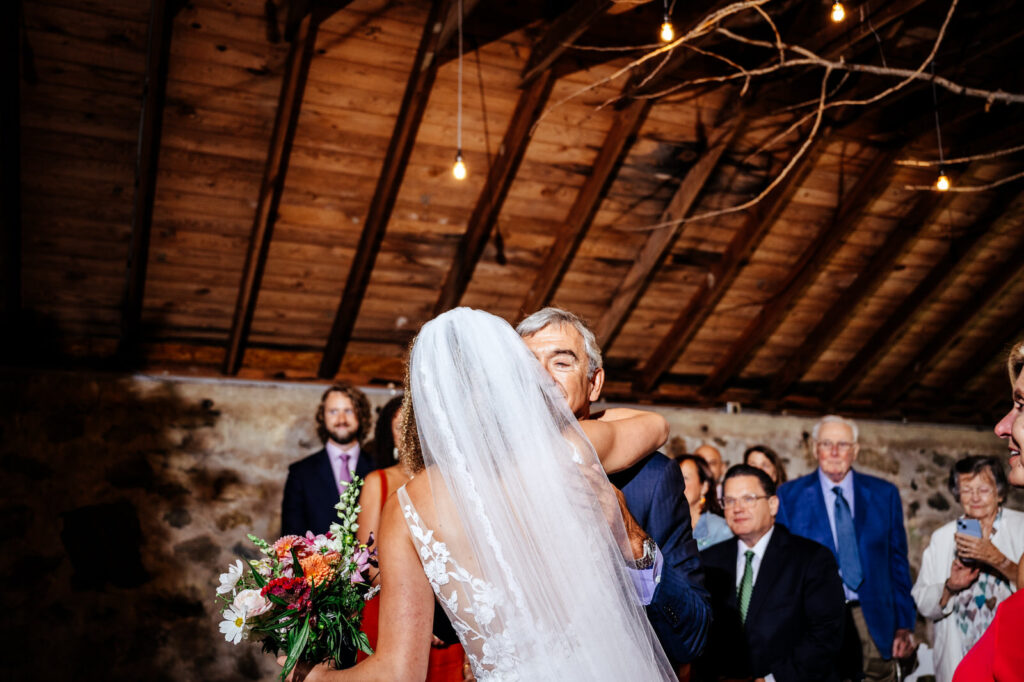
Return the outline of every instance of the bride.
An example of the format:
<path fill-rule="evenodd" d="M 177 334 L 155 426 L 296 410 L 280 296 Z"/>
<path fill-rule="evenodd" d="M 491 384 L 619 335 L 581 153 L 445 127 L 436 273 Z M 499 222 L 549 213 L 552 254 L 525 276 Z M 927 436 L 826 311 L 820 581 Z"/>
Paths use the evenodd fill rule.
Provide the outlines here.
<path fill-rule="evenodd" d="M 380 631 L 377 652 L 354 668 L 334 671 L 323 665 L 310 670 L 306 680 L 422 680 L 426 673 L 435 596 L 446 611 L 460 637 L 478 681 L 588 680 L 673 680 L 675 676 L 645 616 L 628 571 L 633 556 L 614 491 L 604 472 L 623 469 L 658 447 L 668 434 L 661 416 L 639 411 L 621 411 L 618 420 L 577 422 L 558 388 L 507 322 L 485 312 L 458 307 L 425 324 L 410 351 L 404 412 L 403 455 L 417 475 L 389 499 L 382 514 L 379 555 L 382 581 Z"/>

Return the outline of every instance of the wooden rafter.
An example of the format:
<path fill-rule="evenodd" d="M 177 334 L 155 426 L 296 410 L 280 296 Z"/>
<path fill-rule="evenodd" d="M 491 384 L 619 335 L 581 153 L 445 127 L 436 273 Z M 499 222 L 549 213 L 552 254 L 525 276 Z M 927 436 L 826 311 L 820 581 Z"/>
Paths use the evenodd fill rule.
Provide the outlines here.
<path fill-rule="evenodd" d="M 134 195 L 131 222 L 131 236 L 121 314 L 121 337 L 119 342 L 118 355 L 122 363 L 129 364 L 137 354 L 141 335 L 141 317 L 144 297 L 150 238 L 161 142 L 163 115 L 172 31 L 175 17 L 184 3 L 180 0 L 152 0 L 148 36 L 146 63 L 136 159 Z"/>
<path fill-rule="evenodd" d="M 458 4 L 450 0 L 436 0 L 432 4 L 423 32 L 375 191 L 370 203 L 360 240 L 355 252 L 318 371 L 319 377 L 330 378 L 337 373 L 352 333 L 405 171 L 437 72 L 438 62 L 437 56 L 446 46 L 455 32 Z M 464 0 L 463 10 L 466 15 L 476 6 L 478 0 Z"/>
<path fill-rule="evenodd" d="M 611 127 L 607 134 L 589 175 L 580 189 L 563 226 L 523 301 L 520 311 L 525 315 L 540 309 L 550 301 L 577 251 L 625 154 L 643 123 L 651 106 L 651 100 L 634 100 L 618 111 Z"/>
<path fill-rule="evenodd" d="M 577 0 L 556 19 L 536 43 L 531 51 L 530 57 L 522 73 L 521 87 L 526 85 L 553 64 L 589 27 L 601 15 L 612 5 L 611 0 Z"/>
<path fill-rule="evenodd" d="M 1024 257 L 1024 242 L 1022 242 L 992 274 L 981 288 L 970 297 L 932 338 L 914 357 L 904 370 L 879 391 L 875 403 L 885 409 L 889 409 L 944 356 L 977 321 L 986 308 L 1002 297 L 1024 272 L 1024 266 L 1020 265 Z"/>
<path fill-rule="evenodd" d="M 952 198 L 951 194 L 922 193 L 915 202 L 913 207 L 888 236 L 882 247 L 872 256 L 870 266 L 861 270 L 855 279 L 844 291 L 815 327 L 806 337 L 798 349 L 772 381 L 768 396 L 772 401 L 782 397 L 791 386 L 802 377 L 845 327 L 856 311 L 874 294 L 890 275 L 893 267 L 913 246 L 921 236 L 922 226 L 928 225 L 948 204 Z"/>
<path fill-rule="evenodd" d="M 460 240 L 453 262 L 446 275 L 433 312 L 434 317 L 458 305 L 472 277 L 473 272 L 486 246 L 529 142 L 531 129 L 549 97 L 555 78 L 550 68 L 541 73 L 522 90 L 497 155 L 490 168 L 486 182 L 479 195 L 463 236 Z"/>
<path fill-rule="evenodd" d="M 892 164 L 901 150 L 880 151 L 870 162 L 849 192 L 843 196 L 834 221 L 823 227 L 812 244 L 792 267 L 787 281 L 777 295 L 767 304 L 761 307 L 760 311 L 748 324 L 740 338 L 717 364 L 701 388 L 701 393 L 707 396 L 716 396 L 733 377 L 742 370 L 783 321 L 793 302 L 804 293 L 856 226 L 862 214 L 885 190 L 892 175 Z"/>
<path fill-rule="evenodd" d="M 0 155 L 0 176 L 2 183 L 0 190 L 0 213 L 3 222 L 4 242 L 2 257 L 4 276 L 4 314 L 10 329 L 16 329 L 22 305 L 21 281 L 22 262 L 21 171 L 20 117 L 21 95 L 21 70 L 19 66 L 22 44 L 22 1 L 9 2 L 6 17 L 5 61 L 9 66 L 4 69 L 4 90 L 7 94 L 0 105 L 0 125 L 2 144 Z"/>
<path fill-rule="evenodd" d="M 993 235 L 990 227 L 1008 207 L 1014 195 L 1004 192 L 997 197 L 964 235 L 952 241 L 946 255 L 901 303 L 884 324 L 877 329 L 826 390 L 826 397 L 832 405 L 839 405 L 855 387 L 882 354 L 892 347 L 895 342 L 909 327 L 917 317 L 944 289 L 948 287 L 977 252 Z"/>
<path fill-rule="evenodd" d="M 997 360 L 1001 368 L 1005 367 L 1006 356 L 1012 344 L 1024 339 L 1024 302 L 1014 313 L 1006 318 L 998 327 L 987 334 L 981 345 L 972 351 L 972 355 L 982 363 L 987 363 Z M 944 381 L 941 391 L 942 396 L 960 395 L 977 376 L 981 366 L 973 363 L 965 363 L 959 367 Z M 1001 374 L 1005 382 L 1005 369 Z"/>
<path fill-rule="evenodd" d="M 681 231 L 682 223 L 676 223 L 689 215 L 725 152 L 730 146 L 747 117 L 738 114 L 731 122 L 717 130 L 704 153 L 688 171 L 660 217 L 659 223 L 672 223 L 651 232 L 632 266 L 612 296 L 611 302 L 594 329 L 599 347 L 607 348 L 621 329 L 629 312 L 643 294 L 650 282 L 654 272 L 671 249 Z"/>
<path fill-rule="evenodd" d="M 301 19 L 292 39 L 284 71 L 277 109 L 254 218 L 245 265 L 243 270 L 223 367 L 224 374 L 235 375 L 241 367 L 250 331 L 287 174 L 289 161 L 321 18 L 319 11 L 311 11 Z"/>
<path fill-rule="evenodd" d="M 634 383 L 635 390 L 644 393 L 650 392 L 664 372 L 668 370 L 697 333 L 726 293 L 798 188 L 810 173 L 823 150 L 831 131 L 830 127 L 822 132 L 787 175 L 772 192 L 754 207 L 745 223 L 734 235 L 727 247 L 720 263 L 711 268 L 709 276 L 702 281 L 694 295 L 680 311 L 667 333 L 644 364 L 639 377 Z"/>

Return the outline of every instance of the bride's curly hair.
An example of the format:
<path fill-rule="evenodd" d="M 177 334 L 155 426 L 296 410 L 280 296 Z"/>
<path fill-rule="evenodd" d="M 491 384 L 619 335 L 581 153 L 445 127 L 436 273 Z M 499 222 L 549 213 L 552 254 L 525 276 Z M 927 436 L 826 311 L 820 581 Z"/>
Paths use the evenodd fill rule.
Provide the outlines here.
<path fill-rule="evenodd" d="M 401 441 L 398 445 L 400 461 L 406 466 L 410 473 L 415 474 L 423 470 L 425 466 L 414 413 L 410 377 L 410 365 L 411 351 L 416 342 L 415 337 L 410 345 L 406 356 L 404 378 L 404 391 L 402 407 L 401 430 Z"/>

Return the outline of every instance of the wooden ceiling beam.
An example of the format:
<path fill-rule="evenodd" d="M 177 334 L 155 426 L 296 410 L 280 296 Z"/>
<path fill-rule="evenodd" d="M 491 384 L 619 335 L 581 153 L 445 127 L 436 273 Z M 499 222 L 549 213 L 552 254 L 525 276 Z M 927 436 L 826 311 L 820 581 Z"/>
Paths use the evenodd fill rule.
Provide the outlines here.
<path fill-rule="evenodd" d="M 659 218 L 659 223 L 666 225 L 650 232 L 645 243 L 630 269 L 612 296 L 611 301 L 594 329 L 599 348 L 607 348 L 620 331 L 629 313 L 648 287 L 655 271 L 671 250 L 682 228 L 682 222 L 690 213 L 725 152 L 731 145 L 746 120 L 745 115 L 737 115 L 732 122 L 721 127 L 713 135 L 706 151 L 690 168 Z"/>
<path fill-rule="evenodd" d="M 549 67 L 589 28 L 592 23 L 612 6 L 612 0 L 576 0 L 570 7 L 553 21 L 545 33 L 535 42 L 528 61 L 522 72 L 520 87 L 524 87 Z"/>
<path fill-rule="evenodd" d="M 370 203 L 362 232 L 339 303 L 318 372 L 322 378 L 331 378 L 337 373 L 352 333 L 394 204 L 400 188 L 437 72 L 439 54 L 446 46 L 455 32 L 458 19 L 458 3 L 453 0 L 435 0 L 431 6 L 386 154 L 376 188 Z M 463 0 L 463 13 L 468 14 L 477 5 L 478 0 Z"/>
<path fill-rule="evenodd" d="M 1001 367 L 1005 368 L 1006 357 L 1013 344 L 1024 339 L 1024 304 L 1022 304 L 995 329 L 990 332 L 980 346 L 971 353 L 982 363 L 988 363 L 998 359 Z M 958 368 L 945 381 L 937 398 L 945 398 L 962 395 L 978 375 L 979 366 L 965 363 Z M 1005 381 L 1007 376 L 1004 369 L 1002 375 Z"/>
<path fill-rule="evenodd" d="M 856 312 L 879 288 L 889 277 L 894 266 L 913 246 L 921 236 L 923 227 L 931 223 L 945 208 L 953 198 L 952 194 L 922 193 L 915 202 L 913 207 L 887 237 L 881 248 L 872 256 L 869 267 L 861 269 L 852 283 L 848 286 L 805 339 L 780 372 L 775 375 L 768 393 L 769 400 L 776 400 L 784 396 L 794 383 L 799 380 L 836 338 Z"/>
<path fill-rule="evenodd" d="M 884 324 L 875 331 L 835 380 L 829 384 L 825 398 L 834 406 L 839 405 L 856 386 L 883 353 L 887 352 L 918 316 L 943 290 L 947 288 L 993 234 L 991 227 L 1008 208 L 1015 195 L 1007 190 L 997 196 L 983 213 L 961 237 L 952 240 L 946 255 L 913 290 L 901 303 Z"/>
<path fill-rule="evenodd" d="M 976 323 L 983 312 L 991 305 L 1006 294 L 1008 289 L 1016 282 L 1024 271 L 1024 241 L 1022 241 L 986 281 L 984 285 L 950 317 L 940 331 L 933 335 L 931 341 L 919 351 L 902 372 L 884 386 L 875 398 L 874 403 L 887 410 L 904 396 L 914 383 L 921 380 L 944 355 L 957 344 L 965 332 Z"/>
<path fill-rule="evenodd" d="M 293 35 L 286 62 L 272 131 L 244 267 L 223 366 L 224 374 L 235 375 L 241 367 L 258 299 L 259 292 L 288 171 L 289 161 L 321 19 L 320 12 L 312 11 L 304 15 Z"/>
<path fill-rule="evenodd" d="M 750 211 L 744 225 L 734 234 L 727 247 L 720 263 L 710 269 L 709 275 L 679 313 L 667 333 L 646 361 L 634 386 L 639 393 L 650 393 L 662 374 L 670 369 L 685 348 L 697 334 L 741 272 L 793 195 L 809 174 L 826 145 L 832 128 L 827 127 L 810 146 L 784 179 Z"/>
<path fill-rule="evenodd" d="M 816 238 L 789 271 L 788 278 L 782 288 L 758 313 L 748 324 L 740 338 L 717 364 L 700 389 L 703 395 L 714 397 L 743 369 L 784 320 L 795 300 L 804 294 L 856 226 L 862 214 L 886 189 L 894 171 L 893 162 L 903 149 L 891 149 L 878 152 L 846 195 L 842 196 L 833 221 L 822 228 Z"/>
<path fill-rule="evenodd" d="M 452 264 L 447 272 L 433 311 L 435 317 L 459 304 L 486 246 L 530 140 L 530 131 L 549 98 L 555 78 L 551 68 L 542 72 L 521 91 L 514 111 L 496 157 L 489 168 L 487 180 L 478 197 L 464 233 L 458 245 Z"/>
<path fill-rule="evenodd" d="M 122 365 L 131 365 L 137 356 L 141 333 L 141 317 L 144 298 L 149 246 L 161 144 L 163 115 L 174 18 L 183 6 L 182 0 L 152 0 L 147 42 L 147 50 L 140 115 L 131 224 L 131 236 L 121 308 L 121 334 L 117 354 Z"/>
<path fill-rule="evenodd" d="M 20 116 L 22 68 L 21 61 L 22 41 L 28 38 L 22 35 L 22 1 L 8 3 L 5 17 L 5 61 L 9 66 L 3 70 L 3 91 L 7 93 L 0 105 L 0 125 L 2 145 L 0 153 L 0 213 L 2 217 L 4 237 L 3 254 L 4 317 L 7 321 L 7 330 L 17 329 L 20 322 L 22 303 L 22 253 Z"/>
<path fill-rule="evenodd" d="M 633 142 L 652 105 L 651 100 L 634 100 L 618 111 L 611 127 L 607 134 L 589 175 L 578 192 L 561 231 L 557 235 L 537 276 L 524 298 L 520 311 L 521 315 L 528 315 L 548 304 L 558 287 L 587 231 L 626 152 Z"/>

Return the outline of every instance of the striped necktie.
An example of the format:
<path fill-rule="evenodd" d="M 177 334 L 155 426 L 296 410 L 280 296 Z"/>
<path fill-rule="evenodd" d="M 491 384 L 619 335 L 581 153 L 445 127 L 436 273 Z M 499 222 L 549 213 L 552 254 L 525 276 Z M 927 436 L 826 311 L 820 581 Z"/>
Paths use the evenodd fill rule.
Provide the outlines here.
<path fill-rule="evenodd" d="M 753 577 L 753 571 L 752 562 L 755 554 L 753 550 L 747 550 L 745 553 L 746 562 L 742 578 L 738 592 L 739 605 L 741 620 L 745 623 L 752 593 Z"/>

